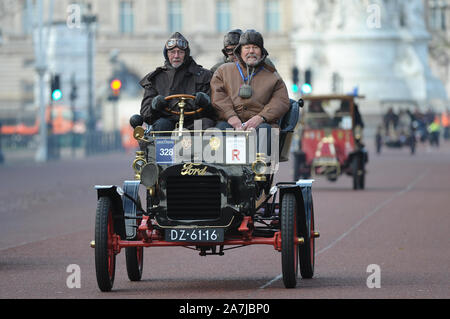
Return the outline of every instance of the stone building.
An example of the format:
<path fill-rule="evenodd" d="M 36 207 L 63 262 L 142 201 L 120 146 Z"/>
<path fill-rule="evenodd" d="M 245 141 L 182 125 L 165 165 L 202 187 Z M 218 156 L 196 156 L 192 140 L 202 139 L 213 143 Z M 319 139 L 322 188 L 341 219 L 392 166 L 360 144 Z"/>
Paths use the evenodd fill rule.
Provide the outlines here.
<path fill-rule="evenodd" d="M 136 81 L 155 68 L 163 64 L 163 45 L 173 31 L 179 31 L 189 40 L 192 54 L 197 62 L 207 68 L 211 67 L 222 58 L 223 35 L 229 30 L 235 28 L 247 29 L 254 28 L 264 35 L 265 45 L 282 76 L 288 80 L 293 59 L 290 40 L 290 32 L 292 28 L 291 1 L 277 0 L 258 1 L 236 0 L 105 0 L 82 1 L 62 0 L 55 1 L 44 0 L 44 20 L 48 21 L 49 11 L 53 11 L 52 18 L 53 23 L 67 22 L 69 26 L 77 28 L 77 24 L 80 20 L 72 4 L 79 5 L 79 12 L 81 16 L 89 12 L 96 15 L 94 77 L 95 81 L 96 105 L 101 104 L 104 109 L 108 109 L 108 102 L 104 102 L 109 80 L 114 72 L 121 68 L 131 81 Z M 2 75 L 0 79 L 0 117 L 14 116 L 23 112 L 31 113 L 37 109 L 33 99 L 33 88 L 35 84 L 34 56 L 32 30 L 36 27 L 31 18 L 36 16 L 36 0 L 6 1 L 0 8 L 0 16 L 2 36 L 0 44 L 0 64 L 2 68 Z M 142 92 L 130 82 L 119 107 L 124 119 L 131 113 L 139 111 Z M 67 82 L 70 75 L 62 74 L 63 80 Z M 86 105 L 81 101 L 77 101 L 77 105 Z M 106 111 L 105 116 L 110 112 Z"/>
<path fill-rule="evenodd" d="M 163 63 L 163 45 L 171 33 L 178 30 L 189 40 L 192 54 L 198 63 L 209 69 L 221 58 L 223 35 L 232 28 L 255 29 L 263 34 L 266 47 L 279 72 L 290 89 L 292 66 L 298 66 L 301 76 L 306 69 L 311 69 L 313 76 L 313 93 L 335 92 L 346 93 L 356 88 L 372 102 L 368 109 L 376 113 L 381 99 L 410 99 L 422 102 L 432 98 L 446 99 L 442 84 L 450 92 L 447 0 L 249 0 L 43 0 L 44 20 L 83 31 L 83 14 L 94 14 L 98 20 L 95 25 L 94 86 L 95 98 L 94 105 L 97 115 L 104 120 L 105 127 L 111 125 L 111 104 L 106 100 L 109 79 L 115 74 L 121 74 L 126 80 L 119 108 L 121 122 L 126 121 L 129 115 L 139 111 L 142 92 L 135 82 L 144 75 Z M 33 32 L 36 28 L 36 5 L 40 0 L 2 0 L 0 4 L 0 118 L 25 117 L 36 113 L 37 105 L 35 97 L 36 86 L 35 55 L 33 47 Z M 85 97 L 80 96 L 76 103 L 78 108 L 86 108 L 87 102 Z M 70 74 L 62 74 L 63 83 L 69 83 Z M 87 83 L 80 78 L 78 85 L 85 88 Z M 292 97 L 299 96 L 290 91 Z"/>

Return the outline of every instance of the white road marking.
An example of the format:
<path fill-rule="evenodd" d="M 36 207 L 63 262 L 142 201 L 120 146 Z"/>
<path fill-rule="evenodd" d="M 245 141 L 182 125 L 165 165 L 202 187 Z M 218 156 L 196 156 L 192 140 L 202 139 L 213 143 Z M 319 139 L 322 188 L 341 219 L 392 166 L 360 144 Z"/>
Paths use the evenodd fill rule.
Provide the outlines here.
<path fill-rule="evenodd" d="M 403 189 L 395 193 L 390 197 L 378 205 L 371 211 L 357 222 L 351 227 L 347 231 L 337 238 L 327 246 L 318 251 L 315 255 L 316 257 L 328 250 L 334 246 L 339 242 L 346 237 L 353 231 L 359 227 L 363 222 L 372 216 L 379 211 L 385 206 L 387 205 L 397 198 L 403 195 L 409 191 L 422 179 L 428 174 L 429 168 L 427 168 L 422 174 L 417 177 Z M 260 287 L 258 289 L 263 289 L 269 286 L 283 277 L 281 273 L 274 278 L 269 281 Z"/>

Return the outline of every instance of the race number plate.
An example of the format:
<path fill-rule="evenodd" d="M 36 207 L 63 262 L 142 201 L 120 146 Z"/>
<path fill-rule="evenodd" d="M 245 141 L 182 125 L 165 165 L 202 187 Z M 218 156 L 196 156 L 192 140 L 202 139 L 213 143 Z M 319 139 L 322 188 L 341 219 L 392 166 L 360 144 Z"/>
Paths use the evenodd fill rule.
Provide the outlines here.
<path fill-rule="evenodd" d="M 165 240 L 172 242 L 224 242 L 224 228 L 174 228 L 172 229 L 167 229 L 165 232 Z"/>
<path fill-rule="evenodd" d="M 174 140 L 170 139 L 156 139 L 156 160 L 158 164 L 173 164 L 174 162 L 174 147 L 175 143 Z"/>

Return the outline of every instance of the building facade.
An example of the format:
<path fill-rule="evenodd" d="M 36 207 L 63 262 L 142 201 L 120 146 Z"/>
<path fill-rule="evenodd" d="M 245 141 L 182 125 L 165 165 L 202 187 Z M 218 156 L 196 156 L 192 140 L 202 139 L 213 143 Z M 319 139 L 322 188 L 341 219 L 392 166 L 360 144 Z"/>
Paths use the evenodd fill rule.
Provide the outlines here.
<path fill-rule="evenodd" d="M 345 19 L 344 15 L 356 10 L 361 15 L 367 15 L 368 6 L 382 2 L 375 0 L 352 0 L 358 7 L 348 8 L 347 13 L 338 9 L 346 0 L 312 1 L 298 0 L 60 0 L 42 0 L 44 21 L 66 25 L 70 28 L 83 30 L 83 15 L 90 14 L 96 15 L 95 32 L 95 48 L 93 73 L 95 98 L 94 104 L 97 114 L 107 122 L 110 105 L 107 100 L 108 82 L 115 73 L 120 72 L 127 78 L 126 89 L 120 101 L 121 123 L 130 115 L 139 111 L 142 92 L 136 82 L 150 71 L 163 64 L 163 45 L 172 32 L 179 31 L 190 41 L 191 53 L 197 62 L 208 69 L 222 58 L 223 35 L 230 29 L 256 29 L 262 33 L 269 56 L 290 89 L 292 82 L 292 67 L 297 66 L 302 72 L 307 68 L 317 68 L 312 77 L 317 80 L 323 75 L 327 85 L 317 85 L 314 89 L 333 90 L 333 72 L 320 70 L 320 57 L 324 55 L 328 47 L 319 25 L 330 23 L 338 25 Z M 2 72 L 0 79 L 0 118 L 22 117 L 36 112 L 37 106 L 35 96 L 36 85 L 35 54 L 33 46 L 33 33 L 36 29 L 37 4 L 40 0 L 2 0 L 0 7 L 0 64 Z M 423 54 L 431 66 L 431 73 L 442 81 L 450 93 L 450 77 L 448 69 L 448 19 L 447 0 L 424 0 L 425 18 L 430 34 L 430 51 Z M 308 38 L 317 42 L 308 48 L 304 41 L 308 39 L 304 27 L 308 23 L 315 29 Z M 341 72 L 334 78 L 349 83 L 347 87 L 340 88 L 345 94 L 349 87 L 358 84 L 350 83 L 349 76 Z M 335 41 L 332 50 L 345 50 L 345 42 Z M 85 108 L 87 104 L 80 96 L 76 103 L 78 108 Z M 356 31 L 358 24 L 346 26 L 346 32 Z M 316 56 L 315 62 L 309 65 L 305 55 Z M 63 83 L 69 83 L 70 74 L 63 74 Z M 401 5 L 407 5 L 410 1 L 392 0 Z M 382 17 L 382 23 L 389 23 L 390 15 Z M 370 49 L 366 58 L 375 61 L 379 56 L 370 56 Z M 402 17 L 396 12 L 391 12 L 401 22 Z M 328 63 L 342 63 L 338 60 L 333 62 L 328 59 Z M 299 96 L 290 90 L 291 97 Z M 79 86 L 87 85 L 80 81 Z"/>
<path fill-rule="evenodd" d="M 262 33 L 271 58 L 284 78 L 289 79 L 289 74 L 293 59 L 289 33 L 292 28 L 291 19 L 291 1 L 276 0 L 258 1 L 236 0 L 107 0 L 81 1 L 61 0 L 55 1 L 43 0 L 44 21 L 50 21 L 60 24 L 66 22 L 68 27 L 81 29 L 83 15 L 89 12 L 98 17 L 95 29 L 95 52 L 94 71 L 96 103 L 107 105 L 102 101 L 108 86 L 108 82 L 118 65 L 125 68 L 131 79 L 138 79 L 164 63 L 163 48 L 165 42 L 173 32 L 179 31 L 190 41 L 191 53 L 197 62 L 206 68 L 210 68 L 222 58 L 223 35 L 230 29 L 256 29 Z M 31 113 L 37 109 L 33 94 L 36 77 L 34 68 L 33 31 L 36 27 L 37 0 L 6 1 L 1 8 L 0 18 L 2 27 L 0 45 L 0 63 L 2 70 L 0 81 L 0 117 L 8 117 L 15 116 L 19 113 Z M 125 92 L 123 102 L 135 113 L 139 111 L 139 102 L 142 92 L 129 84 L 130 89 Z M 68 82 L 69 74 L 63 74 L 63 83 Z M 81 101 L 76 102 L 81 108 L 86 104 Z"/>

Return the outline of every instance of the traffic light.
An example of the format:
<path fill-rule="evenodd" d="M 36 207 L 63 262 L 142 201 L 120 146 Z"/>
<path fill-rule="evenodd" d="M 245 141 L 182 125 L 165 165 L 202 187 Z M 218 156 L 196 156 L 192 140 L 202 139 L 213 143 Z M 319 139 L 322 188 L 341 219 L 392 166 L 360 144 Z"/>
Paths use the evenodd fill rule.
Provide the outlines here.
<path fill-rule="evenodd" d="M 111 93 L 109 97 L 109 100 L 112 101 L 117 101 L 119 97 L 120 93 L 120 90 L 122 86 L 122 83 L 120 79 L 115 78 L 110 81 L 110 83 Z"/>
<path fill-rule="evenodd" d="M 310 69 L 307 69 L 304 74 L 304 83 L 302 86 L 302 93 L 304 94 L 308 94 L 312 92 L 312 82 L 311 77 L 312 79 L 312 73 Z"/>
<path fill-rule="evenodd" d="M 292 69 L 292 83 L 293 81 L 292 87 L 292 91 L 295 93 L 297 93 L 299 89 L 298 85 L 299 79 L 299 71 L 297 67 L 295 65 Z"/>
<path fill-rule="evenodd" d="M 62 97 L 62 92 L 60 86 L 60 75 L 58 74 L 56 74 L 52 76 L 51 81 L 51 90 L 50 95 L 51 93 L 51 98 L 53 101 L 57 101 L 61 99 Z"/>

